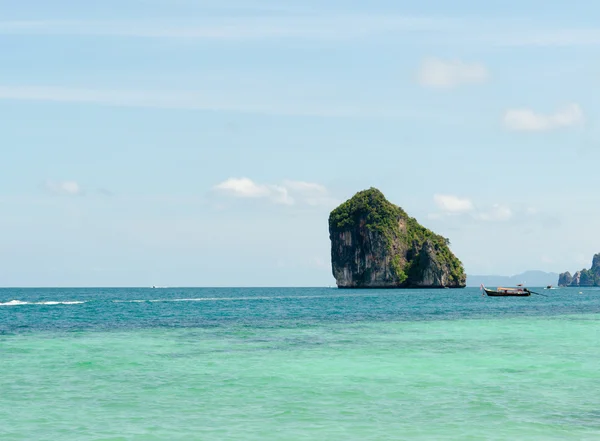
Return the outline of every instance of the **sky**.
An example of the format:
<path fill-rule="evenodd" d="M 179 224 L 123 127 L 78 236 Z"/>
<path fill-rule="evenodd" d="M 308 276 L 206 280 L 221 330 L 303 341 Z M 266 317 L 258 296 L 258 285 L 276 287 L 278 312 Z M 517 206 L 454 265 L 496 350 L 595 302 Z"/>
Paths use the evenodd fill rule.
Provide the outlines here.
<path fill-rule="evenodd" d="M 526 270 L 573 271 L 589 266 L 594 253 L 600 252 L 599 216 L 600 97 L 600 3 L 589 1 L 555 2 L 528 0 L 323 1 L 309 0 L 107 0 L 99 3 L 68 0 L 0 0 L 0 286 L 333 286 L 327 218 L 332 209 L 358 191 L 374 186 L 425 226 L 448 238 L 469 274 L 515 274 Z"/>

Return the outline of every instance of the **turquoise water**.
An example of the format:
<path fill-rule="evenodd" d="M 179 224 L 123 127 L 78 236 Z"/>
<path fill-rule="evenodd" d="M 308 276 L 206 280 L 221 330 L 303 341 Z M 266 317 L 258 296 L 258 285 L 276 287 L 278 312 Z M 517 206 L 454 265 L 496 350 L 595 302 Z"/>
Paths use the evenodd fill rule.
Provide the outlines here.
<path fill-rule="evenodd" d="M 6 289 L 0 290 L 0 440 L 345 440 L 600 440 L 600 290 L 569 289 L 540 291 L 552 297 L 508 298 L 483 298 L 477 289 L 421 291 L 347 291 L 332 289 Z"/>

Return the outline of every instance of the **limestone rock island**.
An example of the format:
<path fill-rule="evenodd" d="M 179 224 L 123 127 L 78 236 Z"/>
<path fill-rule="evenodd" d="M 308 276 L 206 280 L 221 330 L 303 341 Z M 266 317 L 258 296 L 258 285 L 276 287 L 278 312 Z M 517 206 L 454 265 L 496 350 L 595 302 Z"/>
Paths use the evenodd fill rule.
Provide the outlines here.
<path fill-rule="evenodd" d="M 591 269 L 583 269 L 572 275 L 568 271 L 559 275 L 559 280 L 558 282 L 559 286 L 569 286 L 574 287 L 579 286 L 592 287 L 596 287 L 600 286 L 600 253 L 593 256 Z"/>
<path fill-rule="evenodd" d="M 332 211 L 329 217 L 329 229 L 331 244 L 332 269 L 338 288 L 462 288 L 466 286 L 466 276 L 461 261 L 449 250 L 449 240 L 420 225 L 415 219 L 408 216 L 404 210 L 388 201 L 379 189 L 371 188 L 358 193 Z"/>

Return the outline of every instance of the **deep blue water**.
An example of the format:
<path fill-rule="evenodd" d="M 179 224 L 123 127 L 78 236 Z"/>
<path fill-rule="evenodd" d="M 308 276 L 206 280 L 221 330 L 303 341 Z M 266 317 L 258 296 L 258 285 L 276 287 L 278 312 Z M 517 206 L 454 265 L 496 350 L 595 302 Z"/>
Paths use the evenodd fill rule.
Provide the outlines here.
<path fill-rule="evenodd" d="M 533 289 L 549 297 L 533 295 L 527 298 L 495 298 L 483 297 L 477 288 L 442 290 L 341 290 L 334 288 L 63 288 L 2 288 L 0 292 L 0 334 L 14 334 L 41 331 L 64 331 L 117 330 L 166 327 L 173 328 L 230 326 L 275 327 L 303 327 L 325 323 L 357 323 L 364 322 L 444 320 L 496 318 L 522 316 L 547 316 L 600 313 L 600 290 L 592 288 L 569 288 L 554 290 Z"/>

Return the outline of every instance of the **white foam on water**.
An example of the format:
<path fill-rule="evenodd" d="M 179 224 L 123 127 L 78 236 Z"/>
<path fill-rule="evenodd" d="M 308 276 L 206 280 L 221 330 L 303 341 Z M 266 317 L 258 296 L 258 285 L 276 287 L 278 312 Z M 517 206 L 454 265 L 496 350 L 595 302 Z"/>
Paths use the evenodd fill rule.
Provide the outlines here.
<path fill-rule="evenodd" d="M 293 298 L 310 298 L 308 297 L 294 297 L 290 296 L 286 297 L 268 297 L 260 296 L 258 297 L 227 297 L 219 298 L 221 297 L 198 298 L 187 298 L 165 299 L 151 299 L 143 300 L 145 299 L 127 300 L 113 300 L 113 303 L 143 303 L 147 302 L 150 303 L 173 302 L 200 302 L 223 301 L 234 301 L 257 300 L 265 300 Z"/>
<path fill-rule="evenodd" d="M 38 302 L 33 304 L 40 305 L 58 305 L 62 304 L 63 305 L 67 305 L 82 304 L 87 303 L 84 301 L 49 301 L 45 302 Z"/>
<path fill-rule="evenodd" d="M 274 297 L 244 297 L 216 298 L 191 298 L 169 299 L 164 299 L 150 300 L 150 302 L 192 302 L 213 301 L 227 301 L 258 300 L 267 300 L 276 298 Z"/>
<path fill-rule="evenodd" d="M 87 302 L 83 301 L 56 301 L 34 302 L 29 302 L 17 300 L 13 300 L 4 303 L 0 303 L 0 306 L 12 306 L 35 305 L 68 305 L 83 304 Z"/>
<path fill-rule="evenodd" d="M 359 297 L 364 297 L 373 296 L 373 293 L 347 293 L 349 294 L 329 295 L 288 296 L 256 296 L 234 297 L 214 297 L 192 298 L 158 299 L 144 299 L 122 300 L 112 300 L 112 303 L 152 303 L 175 302 L 217 302 L 240 301 L 275 300 L 282 300 L 332 298 Z M 74 305 L 88 303 L 85 301 L 54 301 L 32 302 L 17 300 L 12 300 L 8 302 L 0 303 L 0 307 L 3 306 L 43 305 L 49 306 L 62 305 Z M 380 296 L 387 293 L 376 293 Z"/>
<path fill-rule="evenodd" d="M 297 296 L 258 296 L 236 297 L 217 297 L 195 298 L 156 299 L 113 300 L 113 303 L 143 303 L 147 302 L 151 303 L 170 302 L 200 302 L 223 301 L 241 301 L 264 300 L 304 299 L 333 298 L 358 297 L 366 297 L 373 296 L 373 293 L 366 293 L 362 294 L 351 294 L 329 295 Z M 377 293 L 379 296 L 387 294 L 385 293 Z"/>
<path fill-rule="evenodd" d="M 0 303 L 0 306 L 15 306 L 26 305 L 30 303 L 17 300 L 11 300 L 11 301 L 4 303 Z"/>

